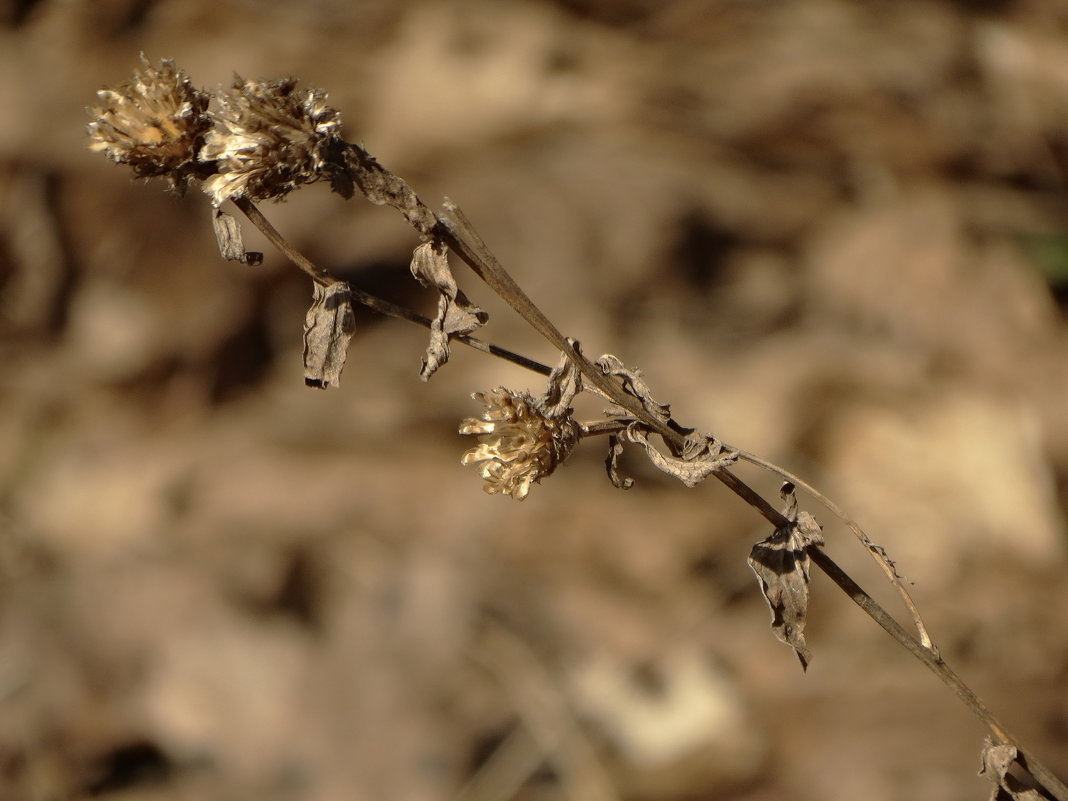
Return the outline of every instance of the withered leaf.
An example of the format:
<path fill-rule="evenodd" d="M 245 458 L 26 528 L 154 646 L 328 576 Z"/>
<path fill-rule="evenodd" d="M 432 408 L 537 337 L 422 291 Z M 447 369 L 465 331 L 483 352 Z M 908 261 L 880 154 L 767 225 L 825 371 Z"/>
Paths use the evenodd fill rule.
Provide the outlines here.
<path fill-rule="evenodd" d="M 1020 779 L 1008 772 L 1018 755 L 1017 747 L 1005 744 L 995 744 L 987 737 L 981 755 L 980 776 L 986 775 L 994 785 L 991 792 L 990 801 L 1042 801 L 1045 797 L 1039 790 L 1028 786 Z"/>
<path fill-rule="evenodd" d="M 632 370 L 625 367 L 619 358 L 611 354 L 604 354 L 595 362 L 606 375 L 621 378 L 622 389 L 640 400 L 647 411 L 654 416 L 661 420 L 666 421 L 670 419 L 670 408 L 668 404 L 661 404 L 652 398 L 650 389 L 642 377 L 639 370 Z"/>
<path fill-rule="evenodd" d="M 725 450 L 715 438 L 706 435 L 696 434 L 688 435 L 682 453 L 682 458 L 667 456 L 656 449 L 648 440 L 648 433 L 636 422 L 627 428 L 625 436 L 628 441 L 641 445 L 654 465 L 662 471 L 680 480 L 688 487 L 693 487 L 714 472 L 731 464 L 737 459 L 737 453 Z"/>
<path fill-rule="evenodd" d="M 414 228 L 424 235 L 430 235 L 437 221 L 435 215 L 418 197 L 412 188 L 403 180 L 380 165 L 374 157 L 359 145 L 345 144 L 340 160 L 344 163 L 339 165 L 346 175 L 332 178 L 333 188 L 344 196 L 350 191 L 350 184 L 358 187 L 368 200 L 377 205 L 388 205 L 398 210 Z"/>
<path fill-rule="evenodd" d="M 623 454 L 624 446 L 619 436 L 615 434 L 609 435 L 609 451 L 605 461 L 608 476 L 614 487 L 621 489 L 630 489 L 633 485 L 635 481 L 631 478 L 622 476 L 619 472 L 619 457 Z"/>
<path fill-rule="evenodd" d="M 809 563 L 808 548 L 820 546 L 824 541 L 819 524 L 809 512 L 796 512 L 796 501 L 792 485 L 786 484 L 783 493 L 788 503 L 784 515 L 791 519 L 789 525 L 777 529 L 774 534 L 754 546 L 747 562 L 757 576 L 763 594 L 772 614 L 771 626 L 774 634 L 782 642 L 792 647 L 805 670 L 812 656 L 804 637 L 808 606 Z"/>
<path fill-rule="evenodd" d="M 233 216 L 218 209 L 213 209 L 213 228 L 221 255 L 228 261 L 236 261 L 252 266 L 260 264 L 263 258 L 263 254 L 259 252 L 245 251 L 240 227 L 237 221 Z"/>
<path fill-rule="evenodd" d="M 563 353 L 557 367 L 553 369 L 549 377 L 546 392 L 538 401 L 539 409 L 545 416 L 555 419 L 567 416 L 572 410 L 570 405 L 582 387 L 581 374 L 577 366 L 567 353 Z M 578 342 L 572 338 L 568 338 L 568 342 L 574 348 L 576 352 L 580 352 Z"/>
<path fill-rule="evenodd" d="M 313 302 L 306 316 L 304 332 L 304 361 L 306 385 L 325 389 L 340 384 L 340 376 L 345 363 L 349 342 L 355 330 L 355 316 L 351 303 L 350 289 L 347 283 L 338 281 L 328 285 L 314 284 Z"/>
<path fill-rule="evenodd" d="M 450 350 L 448 342 L 450 335 L 469 333 L 484 324 L 488 318 L 486 312 L 470 302 L 459 289 L 448 265 L 446 245 L 437 240 L 432 240 L 422 244 L 415 249 L 411 264 L 411 271 L 422 285 L 436 289 L 440 293 L 437 314 L 431 324 L 431 336 L 420 374 L 421 379 L 427 381 L 439 367 L 448 361 Z"/>

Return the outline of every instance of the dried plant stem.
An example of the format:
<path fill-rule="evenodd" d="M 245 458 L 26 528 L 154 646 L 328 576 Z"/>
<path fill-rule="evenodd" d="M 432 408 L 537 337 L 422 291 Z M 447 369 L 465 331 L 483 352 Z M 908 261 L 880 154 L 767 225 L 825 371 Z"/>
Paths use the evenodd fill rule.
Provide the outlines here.
<path fill-rule="evenodd" d="M 580 389 L 601 395 L 617 406 L 610 423 L 583 426 L 581 436 L 621 433 L 643 445 L 655 464 L 691 486 L 713 474 L 777 529 L 750 557 L 773 612 L 784 610 L 803 628 L 805 608 L 789 594 L 806 596 L 810 560 L 891 636 L 937 675 L 988 728 L 1053 799 L 1068 801 L 1068 788 L 1038 760 L 1026 753 L 978 697 L 942 660 L 892 560 L 836 504 L 795 475 L 752 454 L 727 449 L 715 438 L 681 426 L 649 394 L 636 371 L 617 370 L 607 356 L 593 364 L 565 337 L 505 270 L 458 207 L 447 199 L 440 214 L 431 210 L 402 179 L 380 165 L 368 152 L 339 138 L 340 114 L 325 104 L 321 89 L 294 95 L 294 81 L 237 82 L 232 90 L 216 96 L 220 111 L 209 111 L 210 94 L 193 88 L 187 75 L 165 60 L 157 70 L 146 62 L 133 79 L 114 90 L 103 90 L 90 127 L 90 147 L 131 168 L 141 177 L 165 176 L 176 189 L 198 181 L 216 205 L 229 198 L 283 255 L 314 280 L 314 299 L 305 328 L 306 383 L 323 387 L 337 383 L 352 330 L 351 300 L 431 329 L 431 343 L 421 374 L 425 380 L 447 359 L 450 338 L 548 376 L 554 407 L 570 416 L 569 402 Z M 358 188 L 371 203 L 395 207 L 424 240 L 413 255 L 412 272 L 421 283 L 439 289 L 439 316 L 434 321 L 347 285 L 291 247 L 256 207 L 251 199 L 281 198 L 299 186 L 325 179 L 346 199 Z M 485 664 L 503 681 L 533 742 L 503 754 L 508 782 L 521 781 L 531 762 L 530 745 L 552 762 L 569 797 L 586 801 L 616 801 L 617 793 L 569 710 L 566 698 L 524 643 L 507 630 L 491 623 L 486 630 Z M 919 634 L 915 638 L 822 551 L 818 525 L 808 512 L 798 510 L 792 486 L 786 513 L 779 511 L 726 467 L 739 458 L 774 473 L 808 493 L 850 528 L 899 592 Z M 486 320 L 482 310 L 466 301 L 448 267 L 446 248 L 458 255 L 498 296 L 567 358 L 559 371 L 467 335 Z M 252 263 L 236 235 L 231 236 L 229 215 L 215 214 L 222 255 Z M 486 414 L 464 433 L 511 432 L 517 424 Z M 509 474 L 512 497 L 523 498 L 530 483 L 552 471 Z M 543 438 L 545 426 L 573 431 L 554 416 L 533 437 L 539 445 L 562 442 Z M 785 637 L 776 632 L 808 664 L 803 636 Z M 645 439 L 650 432 L 658 434 L 674 457 L 670 460 Z M 776 587 L 774 602 L 767 583 L 788 574 L 793 582 Z M 611 476 L 619 442 L 616 438 L 609 466 Z M 519 427 L 520 439 L 532 433 L 530 427 Z M 807 565 L 798 578 L 798 558 Z M 493 492 L 504 484 L 498 475 Z"/>
<path fill-rule="evenodd" d="M 253 224 L 261 231 L 271 244 L 295 265 L 310 276 L 317 283 L 324 285 L 332 284 L 337 280 L 326 270 L 315 264 L 301 253 L 292 247 L 260 211 L 251 200 L 240 195 L 231 200 Z"/>
<path fill-rule="evenodd" d="M 330 284 L 336 280 L 331 273 L 313 262 L 292 246 L 252 202 L 245 198 L 236 198 L 233 202 L 282 255 L 320 284 Z M 429 329 L 432 323 L 430 319 L 407 308 L 387 301 L 350 285 L 351 298 L 362 305 L 384 315 L 412 322 Z M 553 371 L 551 367 L 509 350 L 468 335 L 454 335 L 455 339 L 472 348 L 511 362 L 526 369 L 548 376 Z"/>
<path fill-rule="evenodd" d="M 914 603 L 889 559 L 839 507 L 808 484 L 770 463 L 752 457 L 747 460 L 781 475 L 812 495 L 847 524 L 882 568 L 902 596 L 921 638 L 915 639 L 820 549 L 813 546 L 809 551 L 813 562 L 890 635 L 928 667 L 983 721 L 998 740 L 1016 747 L 1020 754 L 1018 761 L 1060 801 L 1068 801 L 1068 790 L 1041 762 L 1027 754 L 1023 748 L 1005 729 L 976 694 L 947 666 L 935 648 Z M 685 429 L 662 423 L 637 404 L 621 402 L 632 399 L 571 347 L 555 327 L 522 291 L 493 255 L 466 218 L 455 205 L 447 202 L 441 219 L 445 223 L 450 245 L 491 288 L 507 300 L 517 312 L 554 345 L 572 356 L 582 373 L 613 399 L 623 393 L 618 403 L 656 431 L 672 446 L 681 449 Z M 778 528 L 791 522 L 754 490 L 725 467 L 711 473 Z"/>
<path fill-rule="evenodd" d="M 443 214 L 439 216 L 449 246 L 487 285 L 503 299 L 529 324 L 559 350 L 567 355 L 579 369 L 583 377 L 615 403 L 662 436 L 675 448 L 681 447 L 683 438 L 666 424 L 649 413 L 636 398 L 625 392 L 579 352 L 533 302 L 506 271 L 480 237 L 458 206 L 446 199 Z"/>
<path fill-rule="evenodd" d="M 843 521 L 862 542 L 900 592 L 920 634 L 917 640 L 823 551 L 815 546 L 808 550 L 812 562 L 885 631 L 936 675 L 986 726 L 1000 743 L 1014 746 L 1018 752 L 1017 761 L 1058 801 L 1068 801 L 1068 789 L 1050 770 L 1022 746 L 993 715 L 985 704 L 943 660 L 933 645 L 915 605 L 889 559 L 836 504 L 806 482 L 774 464 L 746 452 L 739 452 L 739 458 L 777 474 L 805 491 Z M 449 246 L 499 295 L 553 345 L 568 354 L 586 378 L 606 396 L 657 432 L 676 451 L 683 446 L 685 429 L 673 421 L 664 422 L 653 416 L 636 400 L 575 349 L 506 272 L 455 204 L 446 203 L 446 213 L 437 219 L 444 226 Z M 237 199 L 236 204 L 279 251 L 319 283 L 332 283 L 335 279 L 291 246 L 250 201 Z M 711 473 L 778 529 L 791 522 L 763 497 L 725 467 Z M 428 327 L 431 321 L 418 314 L 354 289 L 352 298 L 378 311 Z M 468 336 L 455 336 L 456 340 L 548 376 L 550 367 Z M 541 742 L 542 749 L 552 750 L 554 738 L 544 721 L 525 715 L 529 728 Z M 585 426 L 584 435 L 595 435 L 619 430 L 620 422 Z M 595 795 L 605 797 L 606 785 L 594 779 Z M 409 210 L 404 216 L 418 220 L 421 229 L 426 217 Z"/>

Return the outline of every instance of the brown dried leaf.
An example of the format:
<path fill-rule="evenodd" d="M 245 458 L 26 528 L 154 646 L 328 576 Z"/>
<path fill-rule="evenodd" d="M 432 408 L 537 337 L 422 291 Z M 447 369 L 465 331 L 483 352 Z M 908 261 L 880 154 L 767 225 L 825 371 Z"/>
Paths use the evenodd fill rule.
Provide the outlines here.
<path fill-rule="evenodd" d="M 347 283 L 339 281 L 328 285 L 314 284 L 313 302 L 306 316 L 304 335 L 304 360 L 306 385 L 325 389 L 339 384 L 347 353 L 348 344 L 355 330 L 355 315 L 351 304 L 350 289 Z"/>
<path fill-rule="evenodd" d="M 790 524 L 776 530 L 773 535 L 754 546 L 747 561 L 760 583 L 762 592 L 772 613 L 772 631 L 780 641 L 792 647 L 800 660 L 803 669 L 806 669 L 812 655 L 805 642 L 804 631 L 807 615 L 809 572 L 808 548 L 824 544 L 821 529 L 813 516 L 807 512 L 797 512 L 797 503 L 792 484 L 785 484 L 782 492 L 787 504 L 783 514 L 791 520 Z"/>
<path fill-rule="evenodd" d="M 420 374 L 421 379 L 427 381 L 439 367 L 448 361 L 450 353 L 448 341 L 450 335 L 470 333 L 485 323 L 489 316 L 483 310 L 471 303 L 459 289 L 448 265 L 446 246 L 436 239 L 422 244 L 415 249 L 411 265 L 411 271 L 421 284 L 439 290 L 438 312 L 431 325 L 431 336 Z"/>
<path fill-rule="evenodd" d="M 639 399 L 650 414 L 665 422 L 670 419 L 670 406 L 656 401 L 652 398 L 650 389 L 637 369 L 632 370 L 625 367 L 619 358 L 611 354 L 604 354 L 595 362 L 606 375 L 620 378 L 623 390 Z"/>
<path fill-rule="evenodd" d="M 981 756 L 980 776 L 987 775 L 993 784 L 990 801 L 1042 801 L 1045 797 L 1039 790 L 1027 786 L 1019 778 L 1007 773 L 1018 756 L 1018 752 L 1015 746 L 1004 744 L 994 744 L 989 737 L 985 741 Z"/>
<path fill-rule="evenodd" d="M 388 205 L 398 210 L 415 229 L 425 236 L 430 236 L 437 223 L 437 217 L 419 198 L 406 182 L 379 164 L 375 158 L 358 145 L 346 144 L 340 158 L 343 162 L 347 175 L 339 180 L 344 191 L 349 190 L 349 182 L 355 184 L 369 201 L 377 205 Z M 339 186 L 335 180 L 335 190 Z"/>
<path fill-rule="evenodd" d="M 609 451 L 605 461 L 607 473 L 611 482 L 616 488 L 623 489 L 630 489 L 633 485 L 635 481 L 631 478 L 622 476 L 619 472 L 619 457 L 623 454 L 624 446 L 619 436 L 615 434 L 609 435 Z"/>
<path fill-rule="evenodd" d="M 264 255 L 260 252 L 245 251 L 240 227 L 237 220 L 232 216 L 216 208 L 213 211 L 213 227 L 221 255 L 228 261 L 236 261 L 253 266 L 260 264 Z"/>
<path fill-rule="evenodd" d="M 648 433 L 637 423 L 628 426 L 625 435 L 627 440 L 642 446 L 655 466 L 662 471 L 680 480 L 688 487 L 693 487 L 712 473 L 733 463 L 737 458 L 737 452 L 726 451 L 715 437 L 698 434 L 688 434 L 682 452 L 682 458 L 666 456 L 656 449 L 648 440 Z"/>
<path fill-rule="evenodd" d="M 567 416 L 572 412 L 571 405 L 574 398 L 582 389 L 581 372 L 568 354 L 564 353 L 557 367 L 553 369 L 549 377 L 546 392 L 538 401 L 539 411 L 547 417 L 555 419 Z M 568 338 L 569 344 L 574 348 L 576 353 L 580 352 L 578 342 L 572 338 Z"/>

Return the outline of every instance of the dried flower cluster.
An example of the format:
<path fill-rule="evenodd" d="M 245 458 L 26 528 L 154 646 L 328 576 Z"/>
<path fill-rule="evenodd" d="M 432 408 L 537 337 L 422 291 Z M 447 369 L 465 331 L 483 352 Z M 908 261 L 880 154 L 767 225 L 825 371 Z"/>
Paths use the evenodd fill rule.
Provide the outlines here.
<path fill-rule="evenodd" d="M 252 199 L 280 198 L 302 184 L 310 183 L 324 176 L 329 152 L 339 143 L 340 113 L 325 104 L 326 93 L 321 90 L 296 91 L 296 81 L 291 79 L 268 82 L 246 81 L 237 77 L 232 89 L 218 95 L 219 111 L 215 114 L 216 127 L 208 134 L 199 158 L 206 162 L 214 161 L 217 172 L 205 181 L 204 189 L 218 206 L 229 198 L 243 196 Z"/>
<path fill-rule="evenodd" d="M 202 179 L 202 187 L 217 207 L 228 199 L 243 197 L 252 200 L 279 199 L 301 185 L 335 177 L 337 171 L 332 156 L 340 150 L 340 113 L 326 104 L 326 92 L 314 89 L 298 91 L 293 78 L 269 82 L 247 81 L 237 77 L 231 89 L 212 95 L 193 87 L 188 76 L 167 59 L 156 69 L 142 56 L 143 67 L 131 80 L 114 89 L 99 90 L 100 105 L 90 110 L 93 118 L 88 127 L 91 150 L 104 152 L 112 161 L 130 166 L 138 177 L 164 177 L 179 191 L 192 179 Z M 214 98 L 216 109 L 208 109 Z"/>
<path fill-rule="evenodd" d="M 90 149 L 104 153 L 116 163 L 128 165 L 138 177 L 166 177 L 175 189 L 182 190 L 188 179 L 199 173 L 198 151 L 214 122 L 208 112 L 209 95 L 193 87 L 188 76 L 167 59 L 156 69 L 142 56 L 143 68 L 135 73 L 132 79 L 113 89 L 104 89 L 97 92 L 101 105 L 92 110 L 94 119 L 89 125 Z"/>
<path fill-rule="evenodd" d="M 483 489 L 490 494 L 502 493 L 523 501 L 533 483 L 550 474 L 567 458 L 579 438 L 579 428 L 569 415 L 551 417 L 539 411 L 537 402 L 528 395 L 502 388 L 488 392 L 472 395 L 486 406 L 480 418 L 467 418 L 460 426 L 460 434 L 478 434 L 480 444 L 462 455 L 463 465 L 480 464 L 480 473 L 485 483 Z"/>
<path fill-rule="evenodd" d="M 774 636 L 793 648 L 804 668 L 812 657 L 804 636 L 808 610 L 810 566 L 819 568 L 886 631 L 941 678 L 985 722 L 993 736 L 983 750 L 983 771 L 995 784 L 992 798 L 1032 799 L 1041 794 L 1008 771 L 1022 769 L 1046 797 L 1068 801 L 1068 787 L 1019 745 L 947 665 L 934 646 L 892 560 L 831 501 L 784 469 L 726 446 L 715 437 L 677 424 L 668 405 L 656 401 L 640 372 L 609 353 L 590 363 L 573 339 L 565 338 L 505 271 L 456 205 L 446 199 L 441 212 L 431 211 L 405 182 L 384 168 L 365 150 L 340 139 L 340 117 L 320 90 L 297 91 L 294 79 L 258 83 L 237 78 L 230 89 L 211 95 L 193 87 L 187 75 L 166 59 L 156 69 L 142 57 L 143 68 L 119 88 L 102 90 L 89 127 L 90 148 L 129 168 L 139 177 L 164 177 L 178 191 L 197 182 L 214 203 L 213 223 L 222 256 L 247 264 L 257 263 L 262 254 L 245 251 L 238 223 L 218 206 L 230 199 L 288 259 L 314 278 L 313 299 L 304 328 L 305 383 L 322 388 L 337 386 L 356 323 L 351 304 L 357 300 L 384 312 L 391 306 L 336 278 L 291 248 L 256 207 L 253 201 L 281 198 L 300 186 L 325 179 L 346 199 L 358 188 L 370 202 L 397 208 L 422 239 L 410 262 L 413 277 L 439 294 L 438 315 L 431 320 L 397 306 L 386 312 L 425 324 L 432 334 L 420 375 L 427 380 L 448 358 L 451 337 L 548 375 L 548 389 L 538 398 L 502 387 L 472 396 L 485 406 L 480 417 L 464 419 L 459 433 L 478 436 L 479 444 L 462 455 L 463 465 L 477 465 L 486 492 L 524 500 L 534 483 L 553 473 L 584 436 L 607 435 L 610 449 L 606 464 L 611 483 L 625 489 L 634 483 L 619 472 L 624 445 L 638 445 L 656 468 L 692 487 L 714 475 L 774 524 L 774 533 L 754 545 L 748 560 L 771 612 Z M 467 299 L 449 269 L 448 252 L 457 253 L 485 283 L 562 353 L 559 365 L 553 369 L 468 336 L 486 322 L 486 313 Z M 918 633 L 915 637 L 864 592 L 824 553 L 822 527 L 810 513 L 799 509 L 796 486 L 821 503 L 851 529 L 901 594 Z M 780 493 L 786 505 L 780 513 L 731 471 L 739 459 L 766 469 L 786 480 Z M 574 420 L 572 402 L 584 390 L 609 400 L 608 419 L 582 425 Z M 664 453 L 649 440 L 657 435 L 668 448 Z"/>

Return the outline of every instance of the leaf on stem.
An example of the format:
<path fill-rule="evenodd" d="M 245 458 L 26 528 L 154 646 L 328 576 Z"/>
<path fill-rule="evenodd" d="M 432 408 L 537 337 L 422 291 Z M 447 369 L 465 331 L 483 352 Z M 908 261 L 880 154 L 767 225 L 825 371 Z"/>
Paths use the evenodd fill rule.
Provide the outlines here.
<path fill-rule="evenodd" d="M 325 389 L 340 384 L 340 376 L 345 363 L 349 342 L 355 330 L 355 316 L 351 303 L 351 293 L 347 282 L 338 281 L 325 285 L 314 283 L 313 302 L 306 316 L 304 336 L 305 385 Z"/>
<path fill-rule="evenodd" d="M 605 375 L 621 379 L 622 388 L 628 393 L 639 399 L 647 411 L 655 417 L 665 422 L 670 419 L 670 408 L 668 404 L 661 404 L 652 398 L 650 389 L 637 369 L 632 370 L 625 367 L 619 358 L 611 354 L 604 354 L 595 362 Z"/>
<path fill-rule="evenodd" d="M 439 367 L 448 361 L 450 351 L 448 342 L 450 335 L 470 333 L 485 323 L 489 316 L 483 310 L 471 303 L 459 289 L 448 265 L 446 245 L 437 240 L 432 240 L 422 244 L 415 249 L 410 270 L 423 286 L 436 289 L 440 294 L 437 314 L 431 324 L 431 336 L 420 374 L 421 379 L 427 381 Z"/>
<path fill-rule="evenodd" d="M 609 436 L 609 451 L 605 461 L 606 468 L 608 476 L 613 486 L 619 489 L 630 489 L 634 484 L 634 479 L 622 476 L 619 471 L 619 457 L 623 454 L 624 446 L 618 434 L 613 434 Z"/>
<path fill-rule="evenodd" d="M 263 257 L 262 252 L 251 252 L 244 249 L 243 240 L 240 227 L 235 218 L 217 208 L 213 208 L 213 228 L 222 257 L 229 261 L 235 261 L 252 266 L 262 263 Z"/>
<path fill-rule="evenodd" d="M 793 485 L 787 482 L 780 491 L 787 505 L 783 513 L 790 521 L 789 525 L 777 529 L 774 534 L 753 546 L 748 563 L 760 582 L 762 592 L 772 614 L 772 631 L 779 640 L 793 648 L 805 671 L 812 655 L 805 642 L 804 632 L 807 616 L 809 573 L 808 548 L 821 546 L 824 541 L 819 524 L 809 512 L 797 512 L 797 503 Z"/>
<path fill-rule="evenodd" d="M 572 411 L 571 404 L 574 398 L 582 389 L 581 373 L 577 366 L 567 353 L 564 353 L 557 367 L 552 370 L 548 379 L 546 392 L 538 401 L 539 410 L 548 417 L 555 419 L 570 415 Z M 576 353 L 580 353 L 578 341 L 568 337 L 568 342 L 574 349 Z"/>
<path fill-rule="evenodd" d="M 430 236 L 437 223 L 437 217 L 418 197 L 412 188 L 403 180 L 379 164 L 376 159 L 360 146 L 345 143 L 341 157 L 344 162 L 346 175 L 343 180 L 346 190 L 349 182 L 358 187 L 368 200 L 377 205 L 388 205 L 398 210 L 421 235 Z"/>
<path fill-rule="evenodd" d="M 680 458 L 666 456 L 655 448 L 648 440 L 648 433 L 639 423 L 633 423 L 626 429 L 625 436 L 627 441 L 641 445 L 652 462 L 660 470 L 680 480 L 688 487 L 693 487 L 716 471 L 732 464 L 737 458 L 737 452 L 725 450 L 718 440 L 711 436 L 693 433 L 687 436 Z M 609 476 L 612 481 L 612 468 L 610 464 Z M 610 453 L 610 459 L 615 459 Z"/>
<path fill-rule="evenodd" d="M 994 784 L 989 801 L 1042 801 L 1045 797 L 1039 790 L 1028 786 L 1020 779 L 1008 772 L 1018 755 L 1017 747 L 1006 744 L 996 744 L 988 737 L 985 741 L 981 756 L 980 776 L 986 775 Z"/>

